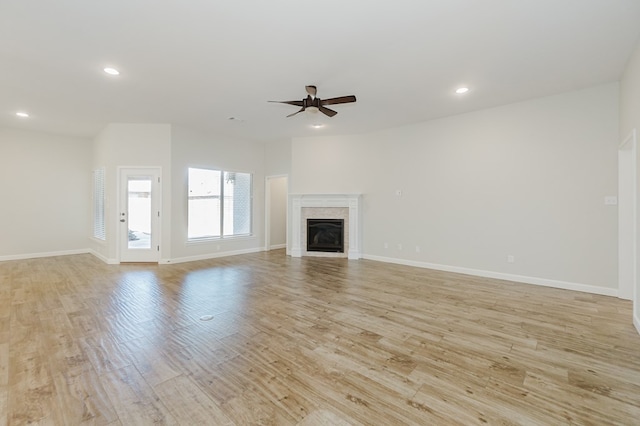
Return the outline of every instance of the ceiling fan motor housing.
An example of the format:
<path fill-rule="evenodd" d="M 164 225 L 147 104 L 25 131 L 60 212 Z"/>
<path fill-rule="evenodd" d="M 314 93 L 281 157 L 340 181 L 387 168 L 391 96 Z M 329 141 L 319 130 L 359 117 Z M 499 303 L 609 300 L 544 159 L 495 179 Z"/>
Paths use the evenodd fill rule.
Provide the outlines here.
<path fill-rule="evenodd" d="M 313 107 L 320 108 L 321 104 L 321 99 L 317 97 L 313 98 L 309 95 L 304 99 L 303 106 L 306 110 L 307 107 Z"/>

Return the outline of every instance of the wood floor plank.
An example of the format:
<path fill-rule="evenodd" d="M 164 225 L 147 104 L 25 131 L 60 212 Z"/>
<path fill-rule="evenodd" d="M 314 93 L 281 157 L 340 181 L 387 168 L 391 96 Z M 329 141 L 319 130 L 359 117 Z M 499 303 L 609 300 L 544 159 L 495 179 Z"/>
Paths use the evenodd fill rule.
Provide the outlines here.
<path fill-rule="evenodd" d="M 524 384 L 523 389 L 530 391 L 527 396 L 536 396 L 539 402 L 534 402 L 535 406 L 543 405 L 551 407 L 561 407 L 571 413 L 570 417 L 574 422 L 583 423 L 590 421 L 597 424 L 614 424 L 621 419 L 628 419 L 625 423 L 632 423 L 631 419 L 640 419 L 640 404 L 628 404 L 611 397 L 611 389 L 607 387 L 595 386 L 586 387 L 574 386 L 568 388 L 560 386 L 555 382 L 529 373 Z M 551 411 L 560 411 L 556 408 Z"/>
<path fill-rule="evenodd" d="M 354 426 L 348 422 L 340 416 L 328 410 L 322 409 L 318 409 L 310 414 L 297 424 L 297 426 Z"/>
<path fill-rule="evenodd" d="M 54 372 L 54 382 L 58 397 L 58 404 L 64 408 L 63 413 L 66 425 L 108 425 L 118 421 L 118 416 L 109 397 L 104 389 L 98 376 L 91 368 L 80 371 L 73 371 L 65 373 L 61 371 Z"/>
<path fill-rule="evenodd" d="M 282 418 L 275 406 L 258 394 L 254 392 L 248 391 L 238 395 L 225 402 L 222 406 L 226 413 L 235 425 L 250 425 L 281 426 L 296 425 L 291 419 Z"/>
<path fill-rule="evenodd" d="M 9 377 L 8 414 L 9 424 L 42 424 L 53 425 L 64 424 L 64 419 L 62 408 L 58 403 L 56 391 L 46 356 L 37 352 L 27 353 L 11 348 L 9 357 L 10 361 Z"/>
<path fill-rule="evenodd" d="M 132 340 L 122 344 L 127 352 L 128 358 L 132 360 L 137 369 L 148 384 L 154 386 L 161 383 L 176 377 L 182 374 L 172 364 L 161 355 L 162 352 L 160 346 L 162 342 L 155 342 L 150 339 L 144 338 Z"/>
<path fill-rule="evenodd" d="M 169 410 L 179 424 L 188 425 L 204 425 L 208 424 L 226 426 L 234 424 L 218 405 L 211 400 L 191 379 L 183 375 L 180 375 L 159 384 L 154 387 L 155 392 L 163 403 Z"/>
<path fill-rule="evenodd" d="M 130 264 L 107 265 L 89 254 L 0 262 L 0 424 L 104 425 L 191 424 L 356 425 L 386 424 L 631 425 L 640 417 L 640 338 L 631 321 L 632 303 L 617 298 L 363 260 L 287 257 L 281 250 L 171 265 Z"/>
<path fill-rule="evenodd" d="M 132 361 L 127 355 L 125 349 L 117 343 L 113 336 L 109 333 L 92 333 L 86 337 L 78 339 L 78 343 L 82 350 L 84 355 L 91 363 L 96 372 L 100 375 L 131 365 Z"/>
<path fill-rule="evenodd" d="M 9 353 L 9 343 L 7 342 L 5 343 L 0 343 L 0 386 L 6 387 L 9 383 L 9 368 L 10 364 Z"/>
<path fill-rule="evenodd" d="M 8 406 L 9 384 L 9 368 L 10 364 L 9 353 L 9 342 L 0 342 L 0 426 L 8 425 Z"/>
<path fill-rule="evenodd" d="M 126 425 L 147 425 L 151 424 L 164 425 L 175 425 L 179 424 L 151 388 L 133 366 L 129 366 L 106 372 L 101 378 L 101 382 L 110 398 L 120 421 Z"/>
<path fill-rule="evenodd" d="M 8 413 L 9 413 L 8 403 L 8 399 L 9 387 L 6 385 L 0 385 L 0 426 L 7 426 L 9 423 Z"/>

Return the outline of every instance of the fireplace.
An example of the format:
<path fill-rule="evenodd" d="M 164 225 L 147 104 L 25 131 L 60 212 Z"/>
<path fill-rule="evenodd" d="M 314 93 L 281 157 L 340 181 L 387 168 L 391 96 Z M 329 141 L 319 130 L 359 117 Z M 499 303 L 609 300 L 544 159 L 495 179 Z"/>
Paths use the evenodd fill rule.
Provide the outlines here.
<path fill-rule="evenodd" d="M 307 219 L 307 252 L 327 252 L 344 253 L 344 219 Z"/>
<path fill-rule="evenodd" d="M 291 247 L 288 246 L 288 253 L 293 257 L 309 256 L 322 257 L 344 257 L 350 259 L 360 259 L 362 243 L 361 235 L 362 217 L 361 194 L 290 194 L 290 213 Z M 322 251 L 308 251 L 307 224 L 307 219 L 322 219 L 324 223 L 329 219 L 339 219 L 343 221 L 343 228 L 342 235 L 343 245 L 342 250 Z"/>

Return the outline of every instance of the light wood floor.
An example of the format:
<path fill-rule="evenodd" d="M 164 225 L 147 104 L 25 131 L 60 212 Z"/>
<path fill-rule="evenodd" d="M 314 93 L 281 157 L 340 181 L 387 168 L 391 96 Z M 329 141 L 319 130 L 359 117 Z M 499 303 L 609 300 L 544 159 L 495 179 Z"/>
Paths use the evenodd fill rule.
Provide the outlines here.
<path fill-rule="evenodd" d="M 78 425 L 83 424 L 277 425 L 520 424 L 552 425 L 573 424 L 640 424 L 640 338 L 631 324 L 631 303 L 614 298 L 360 260 L 313 258 L 291 259 L 282 250 L 178 265 L 106 265 L 89 254 L 0 263 L 0 424 Z M 199 319 L 213 314 L 209 322 Z"/>

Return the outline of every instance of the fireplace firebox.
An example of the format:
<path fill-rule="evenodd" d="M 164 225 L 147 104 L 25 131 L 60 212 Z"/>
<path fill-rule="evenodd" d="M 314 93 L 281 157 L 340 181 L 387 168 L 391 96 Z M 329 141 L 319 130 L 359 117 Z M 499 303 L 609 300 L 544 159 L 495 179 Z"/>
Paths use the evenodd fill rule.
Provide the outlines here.
<path fill-rule="evenodd" d="M 307 219 L 307 252 L 329 252 L 344 253 L 344 219 Z"/>

